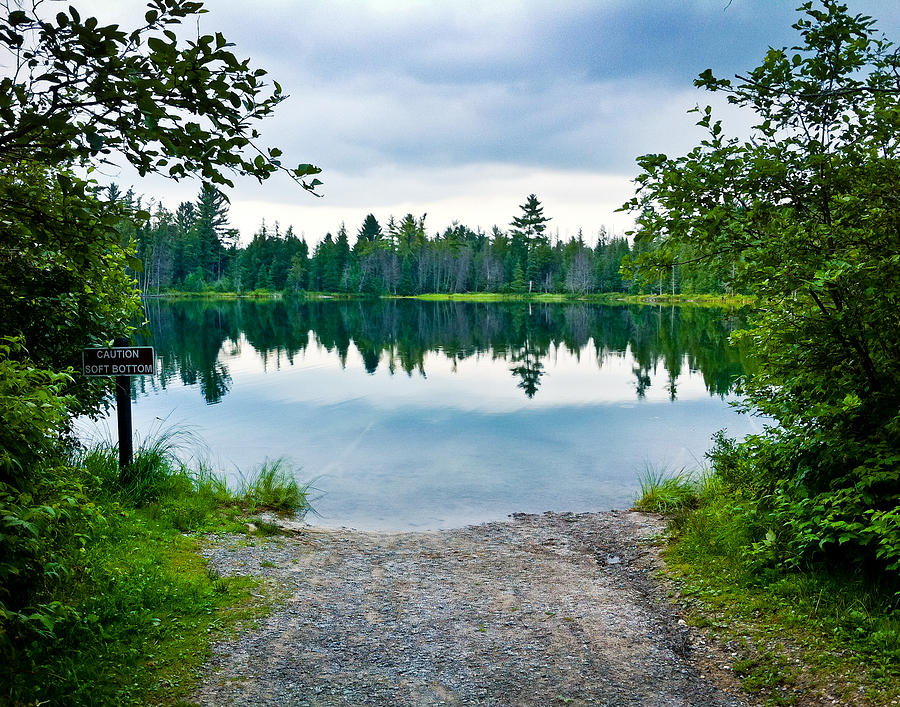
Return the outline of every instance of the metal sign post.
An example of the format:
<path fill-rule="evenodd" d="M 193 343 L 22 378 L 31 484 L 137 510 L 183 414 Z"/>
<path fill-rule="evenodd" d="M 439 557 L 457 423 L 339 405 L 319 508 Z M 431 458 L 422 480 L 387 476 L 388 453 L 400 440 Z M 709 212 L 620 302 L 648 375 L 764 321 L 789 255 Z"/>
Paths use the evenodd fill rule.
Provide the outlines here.
<path fill-rule="evenodd" d="M 133 461 L 133 439 L 131 405 L 131 375 L 153 375 L 155 371 L 155 355 L 152 347 L 131 347 L 127 339 L 117 337 L 112 348 L 83 349 L 83 374 L 89 376 L 116 376 L 116 403 L 119 446 L 119 468 L 120 478 L 124 479 Z"/>
<path fill-rule="evenodd" d="M 117 422 L 119 445 L 119 467 L 121 476 L 124 469 L 130 467 L 133 461 L 133 440 L 130 386 L 130 376 L 116 376 L 116 398 Z"/>
<path fill-rule="evenodd" d="M 130 375 L 116 375 L 116 401 L 119 448 L 119 467 L 120 479 L 124 478 L 126 469 L 130 468 L 133 462 L 133 432 L 132 423 Z M 118 338 L 114 341 L 115 347 L 126 347 L 129 343 L 127 339 Z"/>

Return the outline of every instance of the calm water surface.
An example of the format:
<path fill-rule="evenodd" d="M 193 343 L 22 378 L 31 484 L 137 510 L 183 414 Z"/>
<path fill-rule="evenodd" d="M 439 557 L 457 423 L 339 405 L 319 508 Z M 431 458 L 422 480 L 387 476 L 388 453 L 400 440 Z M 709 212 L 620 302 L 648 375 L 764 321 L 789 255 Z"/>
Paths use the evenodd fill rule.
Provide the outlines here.
<path fill-rule="evenodd" d="M 234 480 L 266 459 L 283 457 L 293 463 L 301 480 L 314 482 L 316 511 L 308 520 L 321 525 L 391 530 L 444 528 L 503 518 L 511 512 L 581 511 L 628 507 L 634 501 L 638 478 L 646 466 L 677 468 L 701 465 L 711 435 L 722 428 L 737 436 L 760 429 L 760 421 L 736 413 L 729 405 L 734 379 L 744 371 L 741 352 L 727 345 L 727 334 L 742 322 L 721 310 L 560 304 L 499 304 L 400 301 L 350 302 L 153 301 L 148 307 L 159 375 L 135 380 L 134 425 L 138 432 L 169 425 L 190 427 L 208 446 L 203 455 Z"/>

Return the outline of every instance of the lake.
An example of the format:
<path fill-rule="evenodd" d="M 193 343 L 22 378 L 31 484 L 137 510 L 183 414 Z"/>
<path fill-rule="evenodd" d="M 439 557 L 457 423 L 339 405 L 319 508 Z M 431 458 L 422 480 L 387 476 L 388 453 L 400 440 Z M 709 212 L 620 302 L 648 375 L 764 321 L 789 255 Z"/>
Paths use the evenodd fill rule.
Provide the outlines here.
<path fill-rule="evenodd" d="M 404 300 L 346 301 L 152 300 L 147 305 L 152 345 L 156 347 L 157 376 L 134 378 L 133 423 L 138 434 L 171 426 L 188 428 L 206 444 L 196 452 L 234 481 L 266 459 L 283 458 L 292 463 L 299 479 L 314 486 L 312 524 L 376 530 L 438 529 L 505 518 L 510 512 L 587 511 L 629 507 L 636 497 L 639 477 L 647 468 L 677 470 L 702 466 L 711 435 L 722 428 L 737 437 L 761 429 L 760 420 L 737 414 L 730 404 L 735 380 L 747 364 L 741 352 L 727 343 L 728 334 L 743 323 L 739 315 L 718 309 L 578 304 L 428 302 Z"/>

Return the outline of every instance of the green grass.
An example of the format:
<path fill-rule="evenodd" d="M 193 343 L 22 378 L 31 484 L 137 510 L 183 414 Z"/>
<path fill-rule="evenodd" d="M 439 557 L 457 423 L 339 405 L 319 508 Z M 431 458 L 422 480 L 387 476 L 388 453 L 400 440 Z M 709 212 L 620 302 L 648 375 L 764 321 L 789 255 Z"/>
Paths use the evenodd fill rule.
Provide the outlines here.
<path fill-rule="evenodd" d="M 249 579 L 223 578 L 211 571 L 199 552 L 203 533 L 248 532 L 249 515 L 263 510 L 298 514 L 307 510 L 306 489 L 297 483 L 290 468 L 281 461 L 263 464 L 234 489 L 201 464 L 188 467 L 178 457 L 192 439 L 183 433 L 163 432 L 137 446 L 134 464 L 123 483 L 119 478 L 116 447 L 99 443 L 71 457 L 64 471 L 69 483 L 65 497 L 42 499 L 58 518 L 39 537 L 38 557 L 45 557 L 29 583 L 33 594 L 17 617 L 33 611 L 40 621 L 22 622 L 0 610 L 0 705 L 179 704 L 189 696 L 210 653 L 211 642 L 268 611 L 267 601 L 259 599 L 261 588 Z"/>
<path fill-rule="evenodd" d="M 139 506 L 158 499 L 164 495 L 173 496 L 190 485 L 188 468 L 180 461 L 181 454 L 200 445 L 198 441 L 188 430 L 153 429 L 144 438 L 136 440 L 132 465 L 121 476 L 118 466 L 118 447 L 110 441 L 99 441 L 75 452 L 71 464 L 83 468 L 98 479 L 107 496 L 114 496 L 128 505 Z"/>
<path fill-rule="evenodd" d="M 122 478 L 118 472 L 118 448 L 109 441 L 94 443 L 73 458 L 73 464 L 82 467 L 99 480 L 105 498 L 129 505 L 149 508 L 158 517 L 166 517 L 172 526 L 182 531 L 211 530 L 239 513 L 252 514 L 262 511 L 289 514 L 310 511 L 307 495 L 308 487 L 296 481 L 295 471 L 282 459 L 266 461 L 246 475 L 239 473 L 240 482 L 233 488 L 221 477 L 211 471 L 204 461 L 195 461 L 193 465 L 184 464 L 182 457 L 201 446 L 200 441 L 186 429 L 159 429 L 153 431 L 137 443 L 133 463 Z"/>
<path fill-rule="evenodd" d="M 450 301 L 483 302 L 522 301 L 549 302 L 564 302 L 571 298 L 564 294 L 532 293 L 437 293 L 435 294 L 425 294 L 406 296 L 393 296 L 394 299 L 415 299 L 427 301 Z"/>
<path fill-rule="evenodd" d="M 698 494 L 699 483 L 696 478 L 683 469 L 673 473 L 667 469 L 656 469 L 648 467 L 639 479 L 640 495 L 635 503 L 635 508 L 644 511 L 662 513 L 672 513 L 697 506 Z"/>
<path fill-rule="evenodd" d="M 304 299 L 317 300 L 403 299 L 416 299 L 426 301 L 500 302 L 513 301 L 526 301 L 551 303 L 575 301 L 604 302 L 620 302 L 628 296 L 618 293 L 602 293 L 581 295 L 557 293 L 430 293 L 415 295 L 373 295 L 368 293 L 324 292 L 307 291 L 291 295 Z M 187 298 L 217 299 L 268 298 L 278 297 L 284 294 L 276 291 L 260 290 L 245 293 L 209 291 L 193 292 L 184 292 L 171 290 L 160 293 L 159 297 L 176 299 Z M 156 297 L 152 293 L 147 297 Z"/>
<path fill-rule="evenodd" d="M 493 302 L 535 302 L 546 303 L 587 302 L 601 304 L 625 303 L 646 305 L 661 304 L 708 307 L 733 307 L 756 306 L 757 300 L 751 296 L 715 294 L 669 294 L 655 295 L 651 294 L 635 295 L 617 292 L 581 294 L 561 293 L 499 293 L 493 292 L 457 293 L 427 293 L 416 295 L 374 295 L 366 293 L 334 293 L 309 291 L 290 294 L 304 299 L 317 300 L 402 299 L 413 299 L 428 301 Z M 159 293 L 160 298 L 184 299 L 189 298 L 214 299 L 262 299 L 283 297 L 288 293 L 266 290 L 257 290 L 250 292 L 221 292 L 213 290 L 193 292 L 171 290 Z M 157 297 L 151 293 L 147 297 Z"/>
<path fill-rule="evenodd" d="M 384 296 L 390 299 L 414 299 L 426 301 L 496 302 L 521 301 L 548 303 L 559 303 L 575 301 L 606 302 L 619 302 L 623 296 L 619 293 L 608 293 L 584 295 L 557 293 L 446 293 L 411 295 Z"/>
<path fill-rule="evenodd" d="M 247 478 L 243 478 L 234 498 L 246 507 L 249 513 L 255 513 L 260 510 L 269 510 L 278 513 L 292 513 L 309 507 L 307 496 L 308 486 L 299 485 L 292 470 L 282 459 L 266 461 Z"/>
<path fill-rule="evenodd" d="M 642 484 L 648 492 L 637 505 L 670 506 L 669 543 L 664 553 L 667 575 L 672 581 L 688 623 L 708 630 L 718 640 L 729 643 L 736 656 L 732 667 L 746 689 L 769 705 L 799 704 L 833 692 L 840 704 L 885 705 L 900 699 L 900 598 L 875 577 L 842 571 L 840 567 L 818 567 L 792 571 L 763 564 L 747 551 L 765 535 L 765 528 L 755 527 L 752 502 L 724 484 L 715 474 L 707 474 L 686 485 L 694 487 L 695 501 L 680 506 L 671 500 L 673 489 L 682 486 L 658 475 L 647 476 Z"/>
<path fill-rule="evenodd" d="M 158 295 L 154 293 L 147 293 L 143 296 L 150 298 L 171 299 L 277 299 L 282 297 L 283 293 L 277 290 L 259 289 L 245 292 L 227 291 L 220 291 L 213 289 L 208 290 L 194 291 L 165 290 L 160 292 Z"/>
<path fill-rule="evenodd" d="M 619 300 L 632 304 L 668 304 L 707 307 L 730 307 L 734 308 L 747 307 L 754 307 L 758 305 L 758 301 L 756 297 L 745 295 L 708 294 L 665 294 L 659 295 L 650 294 L 634 295 L 621 295 Z"/>
<path fill-rule="evenodd" d="M 53 704 L 157 704 L 183 699 L 191 692 L 201 667 L 210 654 L 210 640 L 227 634 L 241 622 L 259 616 L 267 610 L 250 595 L 256 584 L 244 579 L 225 579 L 210 573 L 199 552 L 199 540 L 173 531 L 171 527 L 140 512 L 125 513 L 108 525 L 108 533 L 85 546 L 81 577 L 62 586 L 54 598 L 70 604 L 78 614 L 71 621 L 61 622 L 50 639 L 32 653 L 34 682 L 20 686 L 22 695 Z"/>

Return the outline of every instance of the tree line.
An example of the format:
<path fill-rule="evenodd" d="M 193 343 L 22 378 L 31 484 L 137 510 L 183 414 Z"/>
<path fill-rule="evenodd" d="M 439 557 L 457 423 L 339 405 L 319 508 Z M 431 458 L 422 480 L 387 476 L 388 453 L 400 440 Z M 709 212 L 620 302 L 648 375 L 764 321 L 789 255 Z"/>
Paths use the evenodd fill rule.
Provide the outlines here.
<path fill-rule="evenodd" d="M 654 245 L 639 241 L 633 246 L 625 236 L 611 236 L 602 228 L 595 245 L 588 245 L 581 232 L 565 241 L 549 237 L 547 217 L 536 195 L 529 195 L 505 231 L 495 225 L 489 233 L 455 222 L 430 236 L 426 227 L 426 216 L 391 217 L 383 225 L 370 213 L 352 236 L 342 223 L 334 235 L 329 232 L 313 248 L 290 227 L 268 226 L 264 221 L 247 245 L 240 245 L 237 231 L 228 224 L 228 204 L 221 192 L 210 186 L 202 187 L 195 202 L 182 202 L 174 213 L 159 205 L 144 225 L 123 224 L 123 235 L 133 240 L 142 265 L 134 274 L 144 294 L 158 294 L 168 291 L 310 291 L 375 295 L 406 295 L 473 292 L 585 294 L 611 292 L 721 293 L 733 287 L 727 269 L 677 267 L 645 269 L 624 275 L 622 269 Z M 109 198 L 122 200 L 128 209 L 140 204 L 131 191 L 122 195 L 114 184 L 109 189 Z"/>

